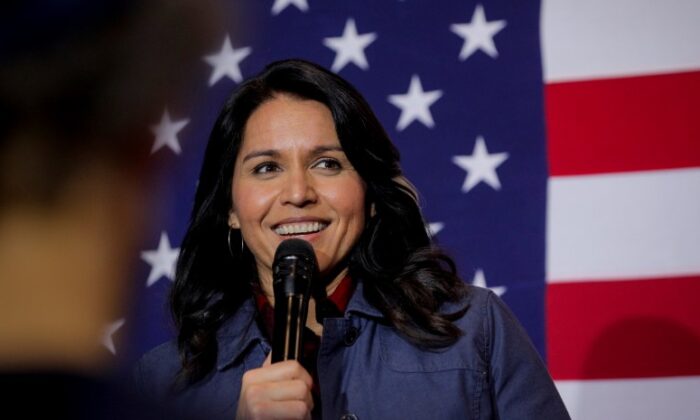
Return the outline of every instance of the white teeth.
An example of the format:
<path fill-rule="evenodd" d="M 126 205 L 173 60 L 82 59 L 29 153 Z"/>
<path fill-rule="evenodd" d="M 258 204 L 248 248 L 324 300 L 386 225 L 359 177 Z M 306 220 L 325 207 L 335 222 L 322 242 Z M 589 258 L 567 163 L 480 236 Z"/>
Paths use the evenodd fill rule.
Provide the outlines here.
<path fill-rule="evenodd" d="M 279 226 L 275 228 L 275 232 L 280 235 L 285 235 L 304 234 L 317 232 L 327 227 L 327 223 L 315 222 L 310 222 L 308 223 L 303 223 L 287 224 Z"/>

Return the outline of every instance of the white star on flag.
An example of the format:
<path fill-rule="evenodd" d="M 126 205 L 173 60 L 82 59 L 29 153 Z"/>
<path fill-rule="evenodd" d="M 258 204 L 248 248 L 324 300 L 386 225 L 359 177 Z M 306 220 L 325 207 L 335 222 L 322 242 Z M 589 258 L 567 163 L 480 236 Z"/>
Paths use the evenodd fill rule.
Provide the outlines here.
<path fill-rule="evenodd" d="M 354 19 L 349 18 L 346 22 L 342 36 L 338 37 L 329 37 L 324 39 L 323 44 L 329 48 L 333 49 L 336 53 L 332 68 L 333 72 L 338 72 L 349 63 L 353 63 L 363 70 L 367 70 L 369 66 L 364 50 L 370 44 L 377 39 L 376 33 L 366 33 L 359 36 Z"/>
<path fill-rule="evenodd" d="M 300 11 L 304 12 L 308 11 L 309 7 L 307 1 L 308 0 L 276 0 L 272 7 L 271 11 L 273 15 L 277 15 L 289 6 L 292 5 L 296 6 Z"/>
<path fill-rule="evenodd" d="M 487 284 L 484 273 L 482 269 L 477 269 L 477 270 L 472 281 L 472 285 L 478 287 L 487 288 L 494 292 L 499 297 L 503 295 L 507 291 L 507 287 L 505 286 L 488 287 Z"/>
<path fill-rule="evenodd" d="M 436 222 L 432 223 L 428 223 L 427 230 L 430 236 L 433 237 L 437 235 L 444 227 L 444 223 L 440 222 Z"/>
<path fill-rule="evenodd" d="M 389 96 L 388 101 L 402 110 L 397 126 L 397 130 L 401 131 L 409 125 L 415 120 L 419 121 L 429 128 L 431 128 L 435 125 L 429 107 L 443 95 L 442 90 L 437 90 L 424 92 L 420 79 L 418 75 L 413 75 L 411 79 L 409 89 L 406 94 L 395 94 Z"/>
<path fill-rule="evenodd" d="M 155 153 L 156 151 L 165 146 L 169 147 L 174 153 L 179 154 L 181 153 L 181 149 L 177 135 L 189 122 L 189 119 L 176 120 L 172 120 L 167 109 L 166 108 L 159 123 L 151 126 L 151 130 L 155 136 L 155 140 L 151 150 L 151 154 Z"/>
<path fill-rule="evenodd" d="M 175 276 L 175 266 L 179 252 L 179 248 L 172 248 L 168 236 L 166 232 L 162 232 L 157 250 L 141 251 L 141 258 L 151 265 L 151 270 L 147 280 L 147 287 L 149 287 L 159 280 L 163 275 L 172 281 Z"/>
<path fill-rule="evenodd" d="M 508 157 L 508 153 L 504 152 L 489 154 L 483 137 L 478 135 L 473 151 L 471 155 L 464 156 L 460 155 L 452 157 L 452 162 L 467 172 L 465 180 L 462 186 L 462 192 L 468 192 L 482 181 L 498 191 L 501 187 L 500 181 L 496 172 L 496 168 L 502 164 Z"/>
<path fill-rule="evenodd" d="M 116 350 L 113 339 L 113 334 L 121 328 L 125 324 L 125 320 L 126 319 L 122 318 L 108 325 L 103 332 L 102 343 L 112 354 L 116 354 Z"/>
<path fill-rule="evenodd" d="M 450 26 L 451 31 L 465 39 L 459 55 L 459 59 L 464 61 L 479 49 L 493 58 L 497 58 L 498 54 L 493 37 L 505 27 L 507 23 L 505 20 L 487 21 L 483 6 L 479 3 L 476 7 L 470 23 L 454 24 Z"/>
<path fill-rule="evenodd" d="M 227 36 L 219 53 L 206 56 L 203 59 L 214 68 L 207 85 L 212 86 L 223 77 L 227 76 L 235 82 L 240 83 L 243 79 L 239 64 L 252 52 L 252 48 L 248 47 L 244 47 L 236 49 L 233 48 L 229 36 Z"/>

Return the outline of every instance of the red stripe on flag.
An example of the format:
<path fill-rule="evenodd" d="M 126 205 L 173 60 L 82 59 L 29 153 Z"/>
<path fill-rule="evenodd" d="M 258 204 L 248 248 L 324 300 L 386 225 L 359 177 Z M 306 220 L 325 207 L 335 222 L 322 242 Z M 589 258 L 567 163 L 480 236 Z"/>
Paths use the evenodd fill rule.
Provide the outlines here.
<path fill-rule="evenodd" d="M 648 280 L 602 281 L 575 283 L 556 283 L 548 285 L 546 302 L 547 320 L 547 345 L 548 365 L 554 379 L 608 379 L 700 375 L 700 276 Z"/>
<path fill-rule="evenodd" d="M 554 83 L 546 85 L 545 90 L 548 148 L 551 175 L 573 175 L 663 169 L 700 166 L 700 71 L 683 73 L 586 81 Z"/>

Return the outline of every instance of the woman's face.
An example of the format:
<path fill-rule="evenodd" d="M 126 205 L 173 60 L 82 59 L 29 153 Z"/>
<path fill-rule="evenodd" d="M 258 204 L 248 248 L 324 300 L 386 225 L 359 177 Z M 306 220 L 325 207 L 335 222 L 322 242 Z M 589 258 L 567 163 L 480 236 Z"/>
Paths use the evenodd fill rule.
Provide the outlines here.
<path fill-rule="evenodd" d="M 270 282 L 274 255 L 279 244 L 287 238 L 301 238 L 311 243 L 315 251 L 321 273 L 326 274 L 347 256 L 360 237 L 365 223 L 365 184 L 346 156 L 339 142 L 330 110 L 320 102 L 300 99 L 286 95 L 279 95 L 264 103 L 252 113 L 245 127 L 241 148 L 236 159 L 232 183 L 233 204 L 229 219 L 229 225 L 240 228 L 246 245 L 255 257 L 259 275 L 263 283 Z"/>

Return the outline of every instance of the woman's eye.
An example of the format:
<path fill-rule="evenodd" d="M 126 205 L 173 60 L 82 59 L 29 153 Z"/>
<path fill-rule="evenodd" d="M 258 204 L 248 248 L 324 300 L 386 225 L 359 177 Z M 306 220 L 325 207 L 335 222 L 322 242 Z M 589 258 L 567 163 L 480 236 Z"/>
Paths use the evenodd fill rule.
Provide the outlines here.
<path fill-rule="evenodd" d="M 325 158 L 320 160 L 315 164 L 315 167 L 323 169 L 341 169 L 342 167 L 339 161 L 335 159 L 329 158 Z"/>
<path fill-rule="evenodd" d="M 273 162 L 264 162 L 254 167 L 253 172 L 253 173 L 258 174 L 264 174 L 274 172 L 278 170 L 279 169 L 278 165 Z"/>

